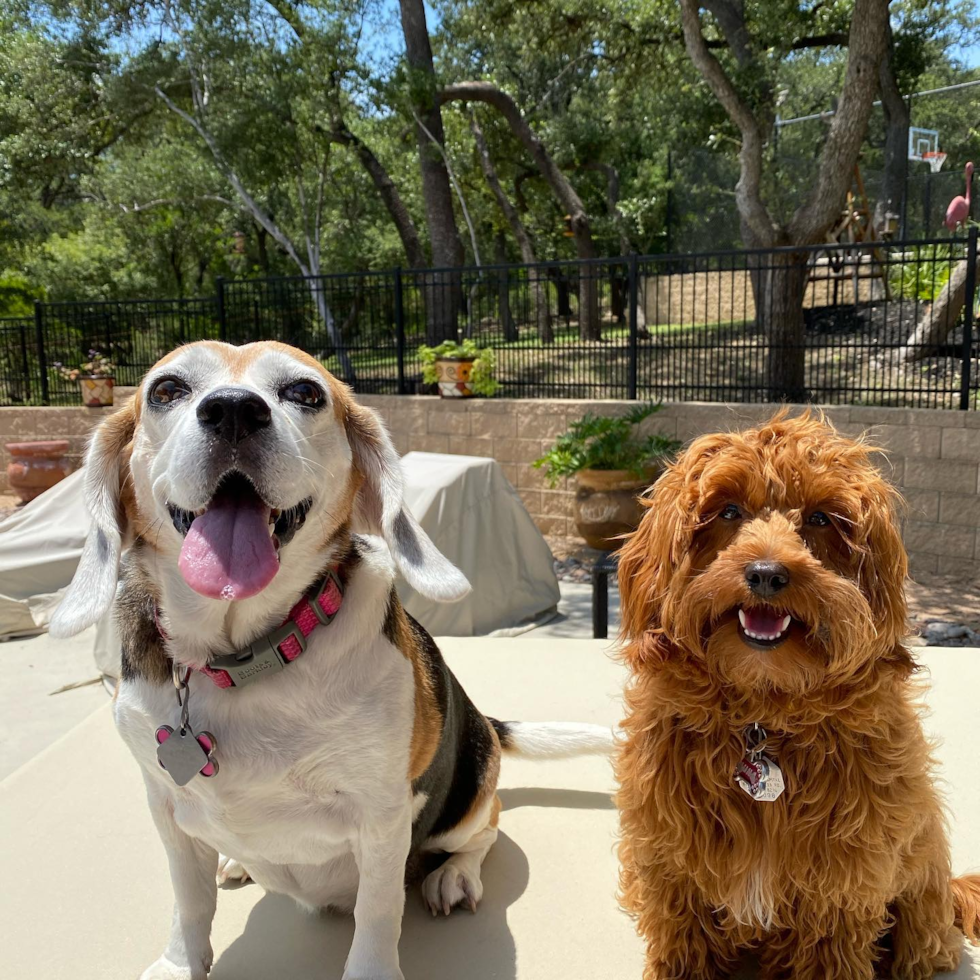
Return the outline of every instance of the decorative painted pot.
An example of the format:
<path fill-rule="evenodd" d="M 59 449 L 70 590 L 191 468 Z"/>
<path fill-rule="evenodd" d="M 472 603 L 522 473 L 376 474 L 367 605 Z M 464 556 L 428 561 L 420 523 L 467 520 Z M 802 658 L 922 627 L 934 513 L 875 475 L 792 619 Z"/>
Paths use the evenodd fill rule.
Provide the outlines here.
<path fill-rule="evenodd" d="M 470 384 L 470 380 L 476 358 L 438 358 L 435 363 L 439 393 L 441 397 L 472 397 L 474 393 Z"/>
<path fill-rule="evenodd" d="M 72 464 L 66 454 L 70 446 L 68 440 L 53 440 L 5 444 L 10 457 L 7 470 L 9 484 L 14 493 L 25 503 L 33 499 L 62 480 L 72 472 Z"/>
<path fill-rule="evenodd" d="M 114 377 L 103 377 L 85 376 L 78 379 L 80 387 L 83 405 L 90 407 L 112 406 L 113 402 Z"/>
<path fill-rule="evenodd" d="M 653 466 L 640 478 L 630 471 L 583 469 L 576 474 L 578 486 L 574 502 L 574 516 L 578 532 L 590 547 L 604 551 L 617 550 L 623 543 L 619 536 L 631 532 L 638 526 L 644 510 L 638 499 L 639 495 L 654 482 L 661 471 L 661 467 Z"/>

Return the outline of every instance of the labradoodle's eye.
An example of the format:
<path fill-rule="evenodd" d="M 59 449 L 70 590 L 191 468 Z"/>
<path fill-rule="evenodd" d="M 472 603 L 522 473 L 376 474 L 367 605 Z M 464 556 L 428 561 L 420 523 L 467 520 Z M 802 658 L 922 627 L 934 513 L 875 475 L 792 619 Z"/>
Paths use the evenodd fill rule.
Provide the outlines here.
<path fill-rule="evenodd" d="M 739 519 L 742 515 L 741 511 L 737 505 L 730 503 L 723 508 L 719 515 L 722 520 L 729 521 L 733 521 Z"/>
<path fill-rule="evenodd" d="M 807 524 L 814 526 L 823 527 L 830 525 L 830 520 L 824 512 L 820 511 L 815 511 L 807 518 Z"/>
<path fill-rule="evenodd" d="M 149 391 L 148 400 L 150 404 L 164 406 L 190 395 L 190 389 L 186 382 L 174 377 L 158 380 Z"/>
<path fill-rule="evenodd" d="M 324 399 L 323 391 L 312 382 L 302 381 L 283 386 L 278 393 L 282 400 L 295 403 L 307 408 L 316 409 L 322 406 Z"/>

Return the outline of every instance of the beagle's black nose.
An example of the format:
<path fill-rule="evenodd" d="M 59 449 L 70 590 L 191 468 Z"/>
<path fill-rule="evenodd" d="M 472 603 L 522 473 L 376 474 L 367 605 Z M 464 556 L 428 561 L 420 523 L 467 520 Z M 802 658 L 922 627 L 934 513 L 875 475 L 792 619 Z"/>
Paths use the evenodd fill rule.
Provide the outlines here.
<path fill-rule="evenodd" d="M 762 597 L 772 597 L 788 586 L 790 579 L 789 571 L 786 566 L 779 562 L 773 561 L 755 561 L 748 564 L 745 568 L 745 579 L 751 591 Z"/>
<path fill-rule="evenodd" d="M 271 421 L 271 410 L 268 404 L 256 393 L 243 388 L 227 387 L 214 390 L 203 398 L 197 409 L 197 416 L 201 425 L 232 445 L 236 445 L 247 437 L 268 426 Z"/>

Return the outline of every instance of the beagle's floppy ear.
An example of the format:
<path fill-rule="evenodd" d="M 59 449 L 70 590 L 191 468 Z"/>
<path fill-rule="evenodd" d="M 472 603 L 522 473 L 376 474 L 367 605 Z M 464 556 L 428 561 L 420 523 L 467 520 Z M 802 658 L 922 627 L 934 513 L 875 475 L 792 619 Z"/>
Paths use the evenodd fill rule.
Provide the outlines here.
<path fill-rule="evenodd" d="M 345 424 L 348 440 L 352 450 L 354 467 L 362 479 L 355 504 L 360 515 L 372 529 L 379 531 L 389 547 L 397 567 L 409 585 L 422 595 L 433 600 L 448 602 L 459 600 L 469 593 L 471 588 L 466 578 L 435 546 L 403 503 L 403 481 L 399 458 L 384 425 L 372 410 L 350 402 L 346 409 Z"/>
<path fill-rule="evenodd" d="M 136 398 L 130 404 L 114 414 L 99 426 L 87 450 L 83 477 L 85 502 L 92 521 L 75 575 L 50 622 L 50 633 L 57 638 L 69 637 L 94 624 L 105 614 L 114 600 L 126 522 L 122 501 L 123 487 L 128 476 L 129 455 L 126 449 L 134 434 L 137 417 Z"/>

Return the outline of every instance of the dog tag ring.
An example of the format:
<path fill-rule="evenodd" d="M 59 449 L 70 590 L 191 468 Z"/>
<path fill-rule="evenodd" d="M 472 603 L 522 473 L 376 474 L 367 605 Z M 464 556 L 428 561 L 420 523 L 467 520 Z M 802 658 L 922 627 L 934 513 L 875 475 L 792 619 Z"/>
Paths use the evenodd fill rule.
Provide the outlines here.
<path fill-rule="evenodd" d="M 197 774 L 210 778 L 218 772 L 218 763 L 212 756 L 216 746 L 214 737 L 208 732 L 195 733 L 189 724 L 189 689 L 187 683 L 189 669 L 181 680 L 176 664 L 174 670 L 174 681 L 181 710 L 179 727 L 176 731 L 166 724 L 156 729 L 157 757 L 161 768 L 165 769 L 178 786 L 184 786 Z"/>
<path fill-rule="evenodd" d="M 785 783 L 780 766 L 763 751 L 767 740 L 767 732 L 757 723 L 745 732 L 746 753 L 737 765 L 734 775 L 735 780 L 742 790 L 755 801 L 766 802 L 775 801 L 784 791 Z"/>

